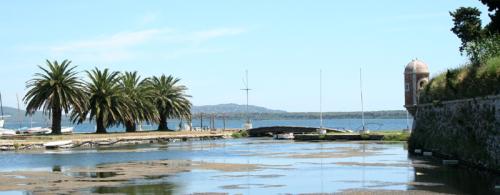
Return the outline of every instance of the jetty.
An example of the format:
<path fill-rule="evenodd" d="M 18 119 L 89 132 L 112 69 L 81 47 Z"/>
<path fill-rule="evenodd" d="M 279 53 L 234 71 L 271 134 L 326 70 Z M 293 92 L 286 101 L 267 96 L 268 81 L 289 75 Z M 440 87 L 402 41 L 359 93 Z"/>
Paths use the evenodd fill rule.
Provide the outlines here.
<path fill-rule="evenodd" d="M 270 127 L 262 127 L 250 129 L 248 131 L 250 137 L 256 137 L 271 136 L 275 134 L 288 133 L 300 134 L 309 133 L 314 133 L 318 131 L 318 128 L 314 127 L 306 127 L 284 126 L 272 126 Z M 339 129 L 321 128 L 329 132 L 340 133 L 344 133 L 348 132 L 345 130 Z"/>
<path fill-rule="evenodd" d="M 137 144 L 168 143 L 177 141 L 200 140 L 205 140 L 220 139 L 230 137 L 234 130 L 218 130 L 216 131 L 145 131 L 129 133 L 120 132 L 116 133 L 99 134 L 91 133 L 78 133 L 67 135 L 21 135 L 0 137 L 0 150 L 19 150 L 42 149 L 46 149 L 46 146 L 51 146 L 55 143 L 61 143 L 71 141 L 71 148 L 82 147 L 92 147 L 118 145 Z"/>

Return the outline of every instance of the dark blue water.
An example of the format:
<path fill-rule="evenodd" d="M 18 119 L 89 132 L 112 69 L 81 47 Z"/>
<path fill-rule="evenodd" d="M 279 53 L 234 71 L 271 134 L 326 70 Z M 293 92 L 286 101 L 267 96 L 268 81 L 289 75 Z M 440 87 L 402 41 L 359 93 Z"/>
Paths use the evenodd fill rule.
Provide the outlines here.
<path fill-rule="evenodd" d="M 374 131 L 381 130 L 399 130 L 407 128 L 407 119 L 366 119 L 367 128 Z M 309 119 L 305 120 L 252 120 L 253 127 L 280 126 L 294 126 L 315 127 L 319 127 L 320 123 L 319 120 L 314 120 Z M 325 128 L 335 128 L 355 130 L 361 130 L 361 119 L 327 119 L 322 121 Z M 77 125 L 76 126 L 68 122 L 63 122 L 63 126 L 75 126 L 75 132 L 95 132 L 95 123 L 85 123 Z M 225 128 L 242 128 L 245 120 L 225 120 Z M 19 123 L 7 120 L 5 126 L 7 128 L 16 129 L 23 125 L 25 127 L 29 125 L 25 124 L 19 125 Z M 180 120 L 169 120 L 168 125 L 170 129 L 179 129 Z M 201 127 L 199 126 L 208 127 L 209 125 L 209 120 L 204 120 L 202 125 L 200 120 L 196 120 L 191 124 L 195 127 Z M 153 130 L 157 129 L 157 125 L 153 124 L 143 124 L 143 130 Z M 109 132 L 117 132 L 124 131 L 123 126 L 115 126 L 108 129 Z M 220 120 L 216 120 L 215 123 L 216 128 L 224 128 L 224 121 Z M 43 124 L 37 123 L 32 126 L 48 126 L 48 124 Z M 410 128 L 412 124 L 412 120 L 411 119 L 409 123 Z"/>

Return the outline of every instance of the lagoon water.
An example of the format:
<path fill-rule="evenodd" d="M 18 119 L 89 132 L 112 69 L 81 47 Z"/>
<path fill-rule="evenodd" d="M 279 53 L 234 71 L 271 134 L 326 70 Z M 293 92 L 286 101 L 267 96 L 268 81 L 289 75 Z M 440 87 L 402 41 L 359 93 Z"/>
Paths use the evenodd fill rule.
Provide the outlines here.
<path fill-rule="evenodd" d="M 0 173 L 7 174 L 12 171 L 66 171 L 74 167 L 94 167 L 100 165 L 127 162 L 163 160 L 186 160 L 211 163 L 227 163 L 247 165 L 260 165 L 261 169 L 253 170 L 243 168 L 235 171 L 196 169 L 162 177 L 152 177 L 148 179 L 130 180 L 116 186 L 97 186 L 76 190 L 83 193 L 168 194 L 185 194 L 213 192 L 226 192 L 230 194 L 250 194 L 323 193 L 348 192 L 363 190 L 373 191 L 402 192 L 410 190 L 417 192 L 476 194 L 491 194 L 498 193 L 495 189 L 495 185 L 500 185 L 500 177 L 494 174 L 457 167 L 442 166 L 433 159 L 408 155 L 405 143 L 345 142 L 301 142 L 277 140 L 266 138 L 250 138 L 246 139 L 237 139 L 181 142 L 162 144 L 96 148 L 92 149 L 62 150 L 39 152 L 30 151 L 20 152 L 0 152 Z M 4 192 L 0 194 L 27 193 L 21 190 Z M 108 177 L 113 177 L 112 173 L 106 173 Z"/>
<path fill-rule="evenodd" d="M 366 119 L 367 128 L 374 131 L 381 130 L 397 130 L 406 129 L 407 127 L 412 125 L 412 120 L 407 121 L 406 119 Z M 304 119 L 302 120 L 298 119 L 296 120 L 252 120 L 253 127 L 278 126 L 296 126 L 315 127 L 319 127 L 319 120 L 315 119 Z M 361 129 L 361 119 L 325 119 L 323 121 L 324 127 L 357 130 Z M 95 124 L 89 122 L 77 125 L 75 127 L 75 132 L 95 132 Z M 244 120 L 227 120 L 225 123 L 225 128 L 242 128 Z M 7 120 L 5 126 L 6 128 L 17 129 L 21 127 L 26 127 L 29 123 L 25 122 L 21 124 L 15 121 Z M 178 129 L 180 121 L 176 120 L 169 120 L 168 125 L 170 129 Z M 111 127 L 107 130 L 110 132 L 115 132 L 124 131 L 122 126 L 118 126 L 116 127 Z M 149 125 L 143 124 L 143 130 L 153 130 L 157 128 L 157 125 Z M 216 128 L 223 128 L 224 126 L 224 121 L 220 120 L 216 120 L 215 123 Z M 194 120 L 192 125 L 199 128 L 202 124 L 200 120 Z M 208 127 L 209 123 L 208 119 L 204 119 L 203 123 L 203 127 Z M 47 124 L 35 123 L 33 126 L 50 126 Z M 74 126 L 74 125 L 68 122 L 64 122 L 62 126 Z"/>

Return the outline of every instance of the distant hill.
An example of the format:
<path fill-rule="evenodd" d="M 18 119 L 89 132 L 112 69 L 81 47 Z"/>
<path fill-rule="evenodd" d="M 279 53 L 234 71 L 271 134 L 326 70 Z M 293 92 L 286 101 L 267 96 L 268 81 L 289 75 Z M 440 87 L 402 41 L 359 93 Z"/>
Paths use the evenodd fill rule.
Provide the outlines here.
<path fill-rule="evenodd" d="M 288 112 L 281 110 L 274 110 L 256 106 L 249 106 L 249 117 L 254 120 L 292 120 L 315 119 L 319 118 L 319 112 Z M 224 118 L 231 120 L 238 120 L 246 118 L 246 105 L 230 104 L 221 104 L 219 105 L 193 106 L 193 119 L 198 120 L 200 116 L 200 113 L 216 113 L 219 120 L 222 116 L 221 113 L 225 113 Z M 369 111 L 365 112 L 365 117 L 368 119 L 401 119 L 406 118 L 406 111 L 402 110 L 390 110 L 388 111 Z M 25 116 L 25 112 L 23 109 L 19 112 L 17 108 L 8 107 L 4 107 L 4 115 L 10 115 L 10 117 L 6 118 L 6 122 L 11 124 L 14 123 L 18 124 L 20 120 L 23 126 L 29 126 L 30 118 Z M 361 118 L 361 113 L 359 112 L 323 112 L 323 119 L 342 119 Z M 40 126 L 48 125 L 50 122 L 49 116 L 46 116 L 40 111 L 34 114 L 32 119 L 34 126 Z M 69 124 L 71 122 L 63 114 L 63 123 Z"/>
<path fill-rule="evenodd" d="M 30 118 L 27 116 L 25 116 L 25 110 L 18 110 L 17 108 L 7 107 L 3 107 L 4 115 L 5 115 L 9 116 L 5 118 L 6 123 L 14 123 L 18 124 L 20 120 L 24 127 L 29 125 Z M 42 126 L 46 125 L 50 123 L 50 120 L 48 115 L 44 115 L 43 112 L 39 111 L 33 115 L 31 119 L 34 125 L 38 126 L 42 125 Z M 67 119 L 66 118 L 63 114 L 63 120 Z"/>
<path fill-rule="evenodd" d="M 219 104 L 217 105 L 193 106 L 192 111 L 194 113 L 242 113 L 246 112 L 246 105 L 230 104 Z M 257 106 L 249 105 L 248 110 L 251 113 L 286 113 L 286 111 L 280 110 L 274 110 L 262 107 Z"/>

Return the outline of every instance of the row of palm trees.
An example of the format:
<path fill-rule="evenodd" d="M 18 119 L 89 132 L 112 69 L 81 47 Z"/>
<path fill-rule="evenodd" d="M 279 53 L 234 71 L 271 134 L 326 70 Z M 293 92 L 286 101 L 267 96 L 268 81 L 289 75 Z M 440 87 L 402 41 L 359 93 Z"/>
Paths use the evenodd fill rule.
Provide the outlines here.
<path fill-rule="evenodd" d="M 27 106 L 25 114 L 29 115 L 40 109 L 46 114 L 52 114 L 52 134 L 61 134 L 62 112 L 69 114 L 73 123 L 81 123 L 87 120 L 96 122 L 96 133 L 105 133 L 108 126 L 123 125 L 128 133 L 136 131 L 138 122 L 150 122 L 159 124 L 157 130 L 168 130 L 167 120 L 171 118 L 191 119 L 191 104 L 186 93 L 187 87 L 179 84 L 180 79 L 163 75 L 143 79 L 135 72 L 126 72 L 122 73 L 106 69 L 102 70 L 97 68 L 86 72 L 89 81 L 83 81 L 75 70 L 76 66 L 71 66 L 71 61 L 65 60 L 60 63 L 56 61 L 51 62 L 46 59 L 47 67 L 38 66 L 42 71 L 35 74 L 33 79 L 29 80 L 26 85 L 28 91 L 23 99 Z"/>

